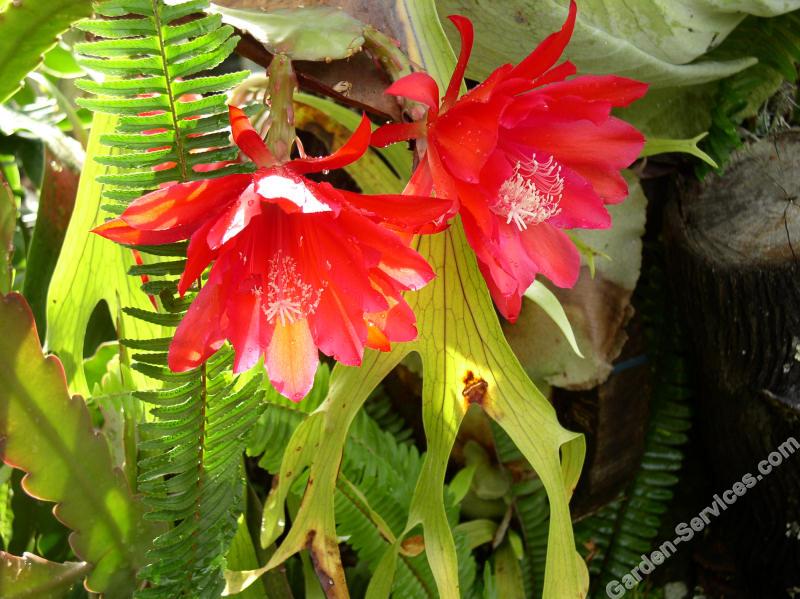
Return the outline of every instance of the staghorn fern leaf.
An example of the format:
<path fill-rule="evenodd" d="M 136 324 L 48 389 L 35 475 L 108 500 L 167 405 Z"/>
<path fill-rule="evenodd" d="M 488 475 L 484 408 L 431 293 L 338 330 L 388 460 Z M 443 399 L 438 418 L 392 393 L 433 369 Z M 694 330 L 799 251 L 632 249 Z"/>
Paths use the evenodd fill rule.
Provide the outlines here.
<path fill-rule="evenodd" d="M 245 78 L 246 72 L 204 76 L 203 72 L 219 65 L 230 55 L 238 40 L 217 16 L 203 16 L 208 1 L 107 0 L 96 5 L 97 18 L 80 22 L 80 28 L 98 38 L 76 46 L 82 66 L 101 75 L 97 80 L 79 82 L 80 88 L 95 95 L 80 102 L 91 110 L 119 115 L 116 131 L 101 138 L 110 153 L 93 158 L 113 169 L 99 179 L 109 215 L 121 213 L 130 201 L 164 184 L 204 179 L 245 170 L 247 166 L 236 163 L 238 150 L 230 145 L 225 93 Z M 183 373 L 170 372 L 166 361 L 170 337 L 155 339 L 122 339 L 131 355 L 133 369 L 156 381 L 157 389 L 137 391 L 136 398 L 151 405 L 151 421 L 140 424 L 138 491 L 142 493 L 148 508 L 147 519 L 167 523 L 167 531 L 157 537 L 139 576 L 141 584 L 137 598 L 219 597 L 224 587 L 225 554 L 236 530 L 243 485 L 242 454 L 248 434 L 260 415 L 263 394 L 261 370 L 236 378 L 230 374 L 232 350 L 225 346 L 202 367 Z M 178 326 L 193 296 L 177 297 L 177 277 L 185 267 L 186 243 L 134 248 L 149 259 L 130 269 L 129 274 L 143 279 L 142 291 L 160 299 L 157 311 L 131 307 L 123 309 L 128 316 L 166 327 Z"/>
<path fill-rule="evenodd" d="M 360 568 L 350 573 L 358 577 L 362 568 L 372 573 L 391 542 L 402 533 L 407 521 L 411 499 L 422 464 L 422 457 L 415 446 L 407 442 L 409 432 L 386 414 L 384 405 L 375 412 L 392 424 L 393 431 L 384 430 L 367 412 L 359 412 L 351 427 L 344 453 L 342 468 L 336 485 L 335 500 L 337 532 L 358 554 Z M 282 457 L 292 434 L 301 421 L 323 401 L 327 393 L 329 370 L 321 364 L 312 393 L 301 404 L 296 404 L 274 393 L 268 394 L 267 407 L 254 430 L 248 445 L 248 455 L 260 457 L 259 466 L 274 474 L 279 471 Z M 413 599 L 438 597 L 434 578 L 425 555 L 421 553 L 417 555 L 400 555 L 392 590 L 393 596 Z M 456 542 L 459 559 L 459 578 L 464 589 L 472 588 L 476 573 L 476 563 L 465 540 L 456 534 Z M 367 403 L 383 404 L 385 400 L 380 387 Z M 451 521 L 455 524 L 457 507 L 450 509 Z M 354 588 L 367 581 L 350 581 L 350 586 Z"/>

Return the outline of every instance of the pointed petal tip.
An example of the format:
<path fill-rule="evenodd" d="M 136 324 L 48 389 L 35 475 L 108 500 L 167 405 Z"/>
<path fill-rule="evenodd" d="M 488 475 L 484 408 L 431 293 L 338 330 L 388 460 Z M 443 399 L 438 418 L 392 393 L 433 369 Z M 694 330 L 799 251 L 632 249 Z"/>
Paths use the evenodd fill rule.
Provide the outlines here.
<path fill-rule="evenodd" d="M 460 15 L 452 15 L 447 18 L 455 25 L 459 32 L 461 39 L 461 46 L 456 66 L 449 82 L 444 96 L 443 105 L 443 109 L 447 109 L 453 105 L 458 97 L 467 66 L 471 53 L 474 41 L 474 30 L 472 22 L 467 18 Z"/>

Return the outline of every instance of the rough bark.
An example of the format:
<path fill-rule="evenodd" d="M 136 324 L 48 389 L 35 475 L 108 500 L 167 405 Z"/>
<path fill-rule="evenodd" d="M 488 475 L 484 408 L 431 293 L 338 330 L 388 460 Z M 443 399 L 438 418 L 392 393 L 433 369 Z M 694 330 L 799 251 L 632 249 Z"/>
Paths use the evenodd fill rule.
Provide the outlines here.
<path fill-rule="evenodd" d="M 800 132 L 785 132 L 774 139 L 764 140 L 741 150 L 722 177 L 711 177 L 702 185 L 687 185 L 665 211 L 665 233 L 673 288 L 685 318 L 700 381 L 696 426 L 706 456 L 708 472 L 720 494 L 748 473 L 758 475 L 757 464 L 792 436 L 800 441 L 800 209 Z M 712 533 L 725 539 L 726 545 L 734 551 L 739 572 L 758 597 L 781 597 L 800 584 L 800 450 L 753 487 L 710 526 Z"/>

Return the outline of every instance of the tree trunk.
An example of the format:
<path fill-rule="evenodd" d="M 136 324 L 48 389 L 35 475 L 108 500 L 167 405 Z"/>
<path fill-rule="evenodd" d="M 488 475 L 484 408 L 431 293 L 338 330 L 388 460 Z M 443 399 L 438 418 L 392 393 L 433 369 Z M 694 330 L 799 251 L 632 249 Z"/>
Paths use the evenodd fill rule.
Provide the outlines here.
<path fill-rule="evenodd" d="M 672 283 L 682 308 L 697 365 L 701 393 L 697 405 L 697 430 L 707 457 L 707 467 L 720 497 L 747 473 L 758 476 L 757 464 L 793 436 L 800 442 L 800 196 L 800 132 L 785 132 L 774 139 L 764 140 L 741 150 L 722 177 L 710 177 L 704 184 L 691 186 L 666 208 L 665 232 Z M 758 597 L 783 597 L 800 584 L 800 448 L 730 506 L 710 527 L 714 536 L 721 535 L 735 554 L 739 573 Z"/>

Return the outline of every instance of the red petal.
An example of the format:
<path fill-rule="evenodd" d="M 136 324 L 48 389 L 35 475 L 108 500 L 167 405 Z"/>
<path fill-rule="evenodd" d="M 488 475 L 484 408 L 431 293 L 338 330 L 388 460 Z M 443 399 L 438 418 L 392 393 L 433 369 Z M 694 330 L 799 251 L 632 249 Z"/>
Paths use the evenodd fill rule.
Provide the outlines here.
<path fill-rule="evenodd" d="M 535 50 L 515 67 L 511 74 L 512 77 L 518 77 L 531 80 L 535 79 L 543 74 L 555 64 L 561 56 L 573 33 L 577 11 L 575 0 L 571 0 L 568 16 L 560 31 L 553 33 L 540 43 Z"/>
<path fill-rule="evenodd" d="M 380 195 L 366 195 L 342 190 L 338 190 L 350 207 L 359 213 L 398 231 L 414 233 L 424 229 L 428 232 L 433 232 L 447 228 L 446 220 L 455 214 L 456 210 L 453 201 L 424 196 L 416 196 L 392 194 Z"/>
<path fill-rule="evenodd" d="M 225 292 L 220 282 L 212 277 L 195 298 L 177 329 L 169 348 L 168 359 L 169 368 L 175 372 L 182 372 L 198 366 L 206 360 L 221 347 L 225 339 L 221 326 L 222 315 L 225 308 Z"/>
<path fill-rule="evenodd" d="M 416 319 L 413 311 L 404 299 L 391 278 L 381 271 L 375 270 L 369 275 L 373 282 L 387 297 L 389 301 L 389 308 L 385 311 L 368 315 L 368 322 L 378 328 L 386 341 L 387 349 L 390 342 L 405 342 L 414 340 L 417 336 Z"/>
<path fill-rule="evenodd" d="M 385 147 L 393 143 L 414 139 L 425 136 L 425 127 L 423 121 L 418 121 L 411 123 L 394 123 L 383 125 L 372 132 L 370 144 L 376 147 Z"/>
<path fill-rule="evenodd" d="M 134 201 L 121 215 L 122 220 L 135 228 L 147 230 L 164 230 L 177 227 L 195 227 L 234 200 L 252 182 L 252 175 L 236 174 L 213 179 L 177 184 L 152 192 Z"/>
<path fill-rule="evenodd" d="M 260 135 L 253 127 L 246 114 L 240 108 L 233 106 L 229 106 L 229 116 L 234 143 L 259 167 L 267 167 L 273 165 L 275 161 L 274 157 L 264 142 Z"/>
<path fill-rule="evenodd" d="M 367 336 L 367 326 L 363 319 L 363 311 L 352 306 L 347 297 L 342 294 L 333 284 L 329 284 L 322 294 L 319 304 L 314 314 L 310 317 L 313 337 L 318 348 L 324 353 L 345 365 L 354 366 L 360 365 Z"/>
<path fill-rule="evenodd" d="M 332 283 L 349 305 L 363 313 L 383 310 L 387 307 L 385 298 L 374 290 L 368 279 L 368 269 L 378 262 L 380 256 L 373 252 L 369 255 L 365 255 L 364 248 L 370 244 L 361 242 L 370 239 L 380 227 L 364 219 L 360 231 L 349 231 L 340 225 L 340 221 L 320 216 L 315 222 L 310 222 L 304 217 L 304 247 L 309 248 L 304 270 L 317 269 L 320 273 L 320 278 Z M 324 264 L 318 264 L 320 259 L 324 260 Z"/>
<path fill-rule="evenodd" d="M 178 284 L 178 292 L 182 297 L 188 289 L 201 275 L 205 269 L 216 256 L 217 252 L 213 251 L 209 247 L 206 239 L 209 231 L 213 224 L 213 221 L 209 221 L 192 235 L 190 242 L 187 249 L 187 262 Z"/>
<path fill-rule="evenodd" d="M 559 204 L 560 212 L 546 221 L 557 228 L 579 228 L 604 229 L 611 226 L 611 217 L 604 205 L 603 201 L 588 182 L 583 177 L 563 166 L 561 173 L 565 184 L 562 198 Z"/>
<path fill-rule="evenodd" d="M 616 118 L 610 118 L 600 126 L 586 120 L 570 121 L 537 114 L 526 119 L 523 125 L 505 131 L 509 139 L 515 143 L 526 145 L 532 151 L 541 151 L 545 154 L 552 154 L 561 163 L 576 172 L 589 182 L 607 204 L 624 200 L 627 195 L 627 186 L 619 171 L 632 163 L 639 156 L 645 139 L 634 127 Z"/>
<path fill-rule="evenodd" d="M 576 66 L 571 61 L 565 61 L 565 62 L 551 69 L 533 81 L 532 87 L 537 87 L 546 85 L 552 83 L 561 81 L 575 74 L 577 70 Z"/>
<path fill-rule="evenodd" d="M 609 102 L 614 107 L 623 107 L 644 96 L 648 88 L 648 84 L 627 78 L 610 75 L 597 76 L 593 75 L 584 75 L 570 80 L 550 84 L 539 91 L 553 98 L 562 98 L 570 96 L 576 96 L 584 100 L 593 102 L 598 101 Z"/>
<path fill-rule="evenodd" d="M 379 256 L 374 266 L 390 277 L 403 289 L 420 289 L 435 276 L 430 266 L 420 254 L 411 248 L 392 232 L 384 229 L 359 215 L 343 212 L 336 222 L 345 231 L 357 237 L 361 246 L 377 252 Z"/>
<path fill-rule="evenodd" d="M 404 97 L 414 101 L 422 103 L 428 107 L 428 121 L 430 122 L 435 119 L 438 113 L 439 105 L 439 89 L 434 79 L 426 73 L 422 72 L 414 72 L 399 79 L 392 84 L 385 92 L 387 94 Z"/>
<path fill-rule="evenodd" d="M 371 322 L 367 322 L 368 330 L 366 345 L 368 348 L 386 352 L 391 351 L 391 345 L 388 338 L 379 327 Z"/>
<path fill-rule="evenodd" d="M 233 277 L 228 277 L 230 281 L 230 285 L 239 287 L 228 304 L 228 316 L 227 336 L 235 350 L 235 357 L 233 367 L 234 373 L 242 373 L 253 367 L 265 352 L 274 328 L 268 322 L 262 309 L 261 297 L 249 290 L 245 281 L 230 280 Z M 243 269 L 238 269 L 243 276 Z"/>
<path fill-rule="evenodd" d="M 145 231 L 133 228 L 118 217 L 92 229 L 92 232 L 117 243 L 128 245 L 158 245 L 176 242 L 185 239 L 191 235 L 191 229 L 187 227 L 177 227 L 162 231 Z"/>
<path fill-rule="evenodd" d="M 430 143 L 435 145 L 444 166 L 457 178 L 470 182 L 476 182 L 484 165 L 497 143 L 500 116 L 512 98 L 504 96 L 498 96 L 486 103 L 459 103 L 438 119 L 429 132 Z"/>
<path fill-rule="evenodd" d="M 209 248 L 216 249 L 241 232 L 250 222 L 253 217 L 261 213 L 261 197 L 255 193 L 252 185 L 245 189 L 242 193 L 221 217 L 214 222 L 212 227 L 208 230 L 207 241 Z"/>
<path fill-rule="evenodd" d="M 578 278 L 580 267 L 580 254 L 570 238 L 562 231 L 546 223 L 542 223 L 538 225 L 531 226 L 519 235 L 529 255 L 538 267 L 540 272 L 558 287 L 568 288 L 574 286 Z"/>
<path fill-rule="evenodd" d="M 358 160 L 369 148 L 371 133 L 371 123 L 364 113 L 359 125 L 352 135 L 337 151 L 327 157 L 304 158 L 296 159 L 289 162 L 285 166 L 300 175 L 328 170 L 332 170 L 344 167 Z"/>
<path fill-rule="evenodd" d="M 327 183 L 318 184 L 287 169 L 272 169 L 263 171 L 258 171 L 255 177 L 256 185 L 256 192 L 261 199 L 278 205 L 288 214 L 298 213 L 309 214 L 332 212 L 338 213 L 339 193 Z"/>
<path fill-rule="evenodd" d="M 270 380 L 277 391 L 292 401 L 299 402 L 312 388 L 319 359 L 317 348 L 312 337 L 307 320 L 302 319 L 295 322 L 283 325 L 277 324 L 274 329 L 266 354 L 265 364 Z"/>
<path fill-rule="evenodd" d="M 422 159 L 414 171 L 409 181 L 403 191 L 403 194 L 415 196 L 430 196 L 433 192 L 433 182 L 429 165 L 428 160 Z"/>
<path fill-rule="evenodd" d="M 445 94 L 442 106 L 443 111 L 450 108 L 458 98 L 464 75 L 473 45 L 474 37 L 474 33 L 472 24 L 470 20 L 460 15 L 451 15 L 448 18 L 457 28 L 461 37 L 461 47 L 458 60 Z"/>

